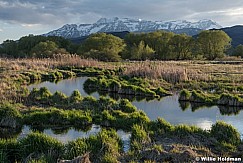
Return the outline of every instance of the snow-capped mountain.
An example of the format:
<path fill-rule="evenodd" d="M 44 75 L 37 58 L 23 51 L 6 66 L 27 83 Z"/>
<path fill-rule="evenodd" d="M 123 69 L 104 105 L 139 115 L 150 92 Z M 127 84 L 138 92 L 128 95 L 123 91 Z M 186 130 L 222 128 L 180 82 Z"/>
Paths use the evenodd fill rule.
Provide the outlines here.
<path fill-rule="evenodd" d="M 119 32 L 123 31 L 136 32 L 145 32 L 159 30 L 177 31 L 185 31 L 185 29 L 190 29 L 202 30 L 213 29 L 213 28 L 217 29 L 221 28 L 221 26 L 215 22 L 211 20 L 206 20 L 206 19 L 198 21 L 199 22 L 190 22 L 185 20 L 173 21 L 150 21 L 138 19 L 138 20 L 127 18 L 120 18 L 116 17 L 111 19 L 103 18 L 99 19 L 96 23 L 92 24 L 82 24 L 78 25 L 74 24 L 67 24 L 60 28 L 56 30 L 50 32 L 46 34 L 43 35 L 48 36 L 61 36 L 67 38 L 73 38 L 90 35 L 90 34 L 100 32 Z"/>

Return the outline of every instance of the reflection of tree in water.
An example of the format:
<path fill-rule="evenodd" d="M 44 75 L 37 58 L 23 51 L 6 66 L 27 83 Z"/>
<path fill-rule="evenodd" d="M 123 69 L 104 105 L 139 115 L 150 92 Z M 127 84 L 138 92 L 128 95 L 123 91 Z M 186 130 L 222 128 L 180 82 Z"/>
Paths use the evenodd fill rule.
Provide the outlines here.
<path fill-rule="evenodd" d="M 190 106 L 190 102 L 184 101 L 179 100 L 179 104 L 180 108 L 184 111 L 188 109 Z"/>
<path fill-rule="evenodd" d="M 68 131 L 72 128 L 70 127 L 60 126 L 62 127 L 52 127 L 50 128 L 55 135 L 60 134 L 64 134 L 68 133 Z"/>
<path fill-rule="evenodd" d="M 36 132 L 44 132 L 45 127 L 43 126 L 30 126 L 30 130 Z"/>
<path fill-rule="evenodd" d="M 189 104 L 184 104 L 182 102 L 182 105 L 187 105 L 191 104 L 189 105 L 191 105 L 191 111 L 194 112 L 197 110 L 203 109 L 206 108 L 212 107 L 213 105 L 202 103 L 192 102 L 188 102 Z M 185 108 L 184 109 L 188 109 L 186 108 L 185 107 L 186 107 L 186 106 L 183 107 Z M 187 106 L 188 108 L 190 106 Z M 182 109 L 183 111 L 183 108 L 181 107 Z"/>
<path fill-rule="evenodd" d="M 85 92 L 89 95 L 91 95 L 91 94 L 96 92 L 101 96 L 109 96 L 110 98 L 114 98 L 112 99 L 119 101 L 117 100 L 123 99 L 127 99 L 132 102 L 135 101 L 139 101 L 137 102 L 144 100 L 145 98 L 147 102 L 155 99 L 154 98 L 154 97 L 137 96 L 133 95 L 129 95 L 123 94 L 113 93 L 106 91 L 102 91 L 95 89 L 97 88 L 91 88 L 85 87 L 83 88 Z M 163 98 L 158 99 L 160 100 Z"/>
<path fill-rule="evenodd" d="M 211 107 L 214 105 L 209 105 L 204 103 L 188 102 L 183 101 L 179 101 L 180 107 L 183 111 L 184 111 L 190 107 L 191 104 L 191 108 L 192 112 L 196 112 L 194 111 L 202 109 L 206 107 Z M 234 107 L 226 106 L 218 105 L 219 111 L 220 109 L 220 114 L 223 115 L 235 115 L 239 114 L 242 109 L 243 111 L 243 107 Z"/>
<path fill-rule="evenodd" d="M 222 106 L 223 105 L 219 106 L 218 105 L 221 115 L 236 115 L 240 113 L 240 112 L 243 108 L 241 107 L 236 107 Z"/>
<path fill-rule="evenodd" d="M 196 112 L 194 111 L 199 110 L 203 108 L 203 107 L 207 107 L 206 106 L 204 103 L 197 103 L 191 102 L 191 108 L 192 112 Z"/>
<path fill-rule="evenodd" d="M 86 94 L 87 93 L 88 95 L 92 95 L 90 94 L 97 92 L 97 89 L 93 88 L 83 87 L 83 88 Z"/>
<path fill-rule="evenodd" d="M 145 97 L 143 96 L 136 96 L 136 101 L 139 102 L 145 99 Z"/>
<path fill-rule="evenodd" d="M 92 125 L 87 125 L 89 126 L 74 126 L 74 128 L 76 131 L 80 131 L 87 132 L 91 130 L 92 129 Z"/>
<path fill-rule="evenodd" d="M 7 138 L 17 138 L 20 134 L 22 131 L 22 127 L 16 128 L 1 128 L 0 126 L 0 138 L 6 139 Z"/>

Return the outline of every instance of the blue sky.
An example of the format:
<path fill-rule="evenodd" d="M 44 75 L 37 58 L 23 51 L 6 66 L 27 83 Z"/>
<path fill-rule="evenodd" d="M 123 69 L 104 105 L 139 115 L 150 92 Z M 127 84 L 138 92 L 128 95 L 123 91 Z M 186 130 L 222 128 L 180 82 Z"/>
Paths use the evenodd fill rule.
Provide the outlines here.
<path fill-rule="evenodd" d="M 243 25 L 243 0 L 233 0 L 235 1 L 227 0 L 0 0 L 0 43 L 7 39 L 16 39 L 29 34 L 40 34 L 45 33 L 69 23 L 75 23 L 79 24 L 84 23 L 93 23 L 103 17 L 109 18 L 114 17 L 118 17 L 122 18 L 126 17 L 130 18 L 150 20 L 162 20 L 166 21 L 171 20 L 180 20 L 197 21 L 201 19 L 211 19 L 223 26 Z"/>

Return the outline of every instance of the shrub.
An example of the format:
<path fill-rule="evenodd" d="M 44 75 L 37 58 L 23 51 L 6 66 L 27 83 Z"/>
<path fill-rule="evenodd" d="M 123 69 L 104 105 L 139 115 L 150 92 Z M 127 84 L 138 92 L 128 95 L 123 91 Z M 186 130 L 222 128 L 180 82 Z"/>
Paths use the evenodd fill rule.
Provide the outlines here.
<path fill-rule="evenodd" d="M 52 95 L 50 91 L 45 87 L 40 88 L 39 90 L 35 88 L 33 88 L 33 89 L 30 93 L 28 97 L 29 101 L 32 102 L 37 102 L 45 104 L 49 103 L 51 101 L 51 97 Z"/>
<path fill-rule="evenodd" d="M 73 92 L 69 98 L 70 103 L 77 103 L 81 101 L 82 99 L 81 93 L 77 90 L 73 91 Z"/>
<path fill-rule="evenodd" d="M 129 100 L 125 99 L 121 99 L 119 103 L 119 109 L 126 113 L 131 113 L 136 111 L 138 109 L 133 105 L 132 104 Z"/>
<path fill-rule="evenodd" d="M 112 92 L 117 92 L 121 89 L 121 85 L 118 81 L 114 80 L 111 80 L 109 86 L 109 91 Z"/>
<path fill-rule="evenodd" d="M 138 125 L 135 124 L 134 126 L 133 124 L 131 136 L 131 142 L 130 140 L 131 144 L 130 145 L 132 150 L 141 150 L 143 146 L 145 143 L 149 143 L 150 141 L 150 139 L 148 135 L 147 134 L 147 133 L 142 126 Z"/>
<path fill-rule="evenodd" d="M 156 96 L 156 93 L 153 91 L 147 88 L 145 88 L 146 94 L 145 92 L 145 96 L 154 97 Z"/>
<path fill-rule="evenodd" d="M 25 124 L 36 125 L 42 125 L 40 126 L 49 125 L 78 125 L 76 126 L 82 125 L 87 125 L 91 123 L 92 121 L 91 115 L 88 113 L 87 112 L 85 113 L 81 110 L 64 110 L 52 108 L 48 110 L 45 110 L 35 111 L 31 113 L 24 116 L 24 120 Z"/>
<path fill-rule="evenodd" d="M 52 95 L 51 100 L 52 98 L 52 103 L 55 105 L 60 105 L 67 104 L 67 98 L 68 98 L 64 93 L 57 91 Z"/>
<path fill-rule="evenodd" d="M 63 74 L 61 72 L 57 71 L 54 72 L 55 76 L 55 79 L 63 79 Z"/>
<path fill-rule="evenodd" d="M 8 161 L 12 162 L 16 162 L 16 161 L 20 160 L 21 156 L 20 153 L 20 149 L 21 151 L 20 145 L 17 141 L 16 139 L 10 139 L 4 140 L 6 139 L 0 139 L 0 162 L 8 162 Z"/>
<path fill-rule="evenodd" d="M 22 153 L 23 158 L 26 158 L 29 154 L 33 153 L 40 154 L 45 154 L 52 153 L 52 157 L 56 159 L 60 157 L 63 153 L 63 144 L 55 139 L 51 137 L 44 134 L 38 133 L 30 133 L 24 138 L 20 140 L 21 151 Z"/>
<path fill-rule="evenodd" d="M 87 147 L 90 152 L 91 150 L 91 161 L 94 162 L 117 162 L 117 160 L 120 154 L 119 153 L 122 149 L 122 142 L 115 130 L 111 129 L 112 130 L 105 130 L 103 129 L 102 131 L 97 134 L 99 135 L 94 136 L 90 136 L 90 137 L 86 139 Z"/>
<path fill-rule="evenodd" d="M 156 125 L 152 127 L 152 131 L 153 130 L 159 133 L 160 134 L 169 133 L 173 131 L 174 130 L 174 126 L 173 126 L 168 122 L 164 119 L 162 118 L 158 118 L 156 123 L 153 125 Z"/>
<path fill-rule="evenodd" d="M 217 121 L 219 122 L 215 122 L 217 123 L 213 125 L 211 131 L 211 135 L 216 138 L 219 142 L 224 143 L 228 143 L 233 145 L 237 145 L 240 144 L 241 141 L 240 134 L 232 125 L 226 124 L 226 123 L 222 121 Z"/>
<path fill-rule="evenodd" d="M 20 123 L 22 117 L 20 113 L 13 105 L 9 104 L 3 104 L 1 105 L 0 106 L 0 126 L 4 127 L 8 127 L 15 128 L 21 125 L 21 121 Z"/>
<path fill-rule="evenodd" d="M 58 70 L 61 74 L 62 72 L 63 79 L 66 79 L 71 78 L 77 75 L 75 73 L 71 71 L 59 70 Z"/>
<path fill-rule="evenodd" d="M 89 78 L 85 81 L 83 86 L 85 87 L 83 88 L 89 88 L 96 87 L 94 88 L 98 87 L 98 79 L 93 77 L 94 78 L 91 77 Z"/>
<path fill-rule="evenodd" d="M 101 96 L 98 101 L 99 107 L 101 110 L 110 110 L 114 109 L 114 108 L 117 103 L 116 101 L 111 98 Z"/>
<path fill-rule="evenodd" d="M 207 135 L 207 132 L 200 128 L 195 126 L 182 125 L 179 125 L 175 126 L 173 133 L 173 134 L 178 136 L 179 137 L 187 136 L 189 135 L 196 134 Z"/>
<path fill-rule="evenodd" d="M 65 153 L 64 158 L 67 159 L 71 160 L 72 159 L 78 156 L 82 156 L 83 155 L 87 152 L 89 152 L 88 144 L 87 143 L 85 139 L 79 138 L 73 141 L 68 142 L 65 146 Z"/>
<path fill-rule="evenodd" d="M 155 92 L 155 93 L 161 97 L 171 95 L 171 93 L 170 93 L 161 87 L 160 87 L 156 89 Z"/>
<path fill-rule="evenodd" d="M 191 96 L 191 94 L 188 90 L 184 89 L 180 92 L 179 99 L 181 101 L 189 101 Z"/>

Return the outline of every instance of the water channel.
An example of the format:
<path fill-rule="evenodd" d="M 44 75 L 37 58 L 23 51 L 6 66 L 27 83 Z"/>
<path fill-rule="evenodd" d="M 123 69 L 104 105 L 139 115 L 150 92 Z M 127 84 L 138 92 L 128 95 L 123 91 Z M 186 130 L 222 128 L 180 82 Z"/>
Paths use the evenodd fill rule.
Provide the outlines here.
<path fill-rule="evenodd" d="M 214 123 L 219 120 L 225 121 L 225 122 L 234 126 L 241 134 L 242 139 L 243 137 L 243 111 L 236 114 L 222 114 L 218 106 L 201 106 L 200 109 L 194 109 L 190 104 L 187 109 L 183 109 L 180 104 L 178 100 L 178 95 L 174 94 L 176 95 L 165 97 L 159 100 L 155 99 L 150 101 L 146 101 L 145 99 L 140 101 L 136 101 L 136 100 L 132 102 L 137 108 L 144 111 L 151 120 L 155 120 L 159 117 L 163 118 L 172 124 L 183 124 L 194 125 L 199 127 L 203 129 L 209 130 Z M 88 96 L 88 95 L 83 88 L 83 84 L 88 77 L 78 77 L 78 78 L 63 80 L 56 83 L 49 82 L 45 82 L 37 84 L 33 84 L 28 87 L 30 91 L 35 88 L 47 87 L 53 94 L 56 91 L 60 91 L 69 96 L 71 95 L 74 90 L 79 90 L 83 96 Z M 69 140 L 70 137 L 76 138 L 81 136 L 73 136 L 79 134 L 76 134 L 74 129 L 67 132 L 65 136 L 59 138 L 64 141 Z M 122 132 L 119 134 L 123 135 L 124 140 L 129 137 L 129 133 Z M 99 131 L 92 126 L 91 131 L 90 129 L 91 134 L 95 134 Z M 58 137 L 47 129 L 45 133 L 54 137 Z M 96 92 L 89 95 L 96 97 L 94 98 L 99 98 L 99 94 Z"/>

